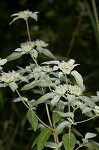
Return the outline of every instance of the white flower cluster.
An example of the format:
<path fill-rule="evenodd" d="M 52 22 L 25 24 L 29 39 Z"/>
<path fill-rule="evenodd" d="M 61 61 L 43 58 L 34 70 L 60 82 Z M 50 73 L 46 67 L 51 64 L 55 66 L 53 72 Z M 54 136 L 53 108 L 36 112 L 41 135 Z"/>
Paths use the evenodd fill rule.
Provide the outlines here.
<path fill-rule="evenodd" d="M 78 96 L 82 94 L 82 90 L 79 86 L 75 85 L 74 86 L 70 85 L 68 86 L 70 94 L 77 95 Z"/>
<path fill-rule="evenodd" d="M 24 54 L 24 53 L 28 53 L 33 51 L 34 54 L 34 50 L 37 51 L 34 49 L 32 48 L 36 47 L 34 48 L 38 47 L 42 47 L 40 48 L 48 46 L 48 44 L 41 40 L 35 40 L 37 41 L 29 42 L 21 43 L 20 47 L 22 48 L 18 48 L 14 51 L 20 52 Z"/>
<path fill-rule="evenodd" d="M 52 70 L 52 68 L 48 66 L 38 66 L 34 68 L 33 71 L 34 72 L 41 72 L 42 71 L 47 72 L 51 72 Z"/>
<path fill-rule="evenodd" d="M 9 73 L 3 72 L 1 77 L 0 78 L 1 81 L 5 83 L 8 83 L 19 80 L 20 76 L 20 74 L 14 71 L 10 72 L 7 72 Z"/>
<path fill-rule="evenodd" d="M 96 114 L 99 114 L 99 106 L 95 106 L 95 110 L 94 110 Z"/>
<path fill-rule="evenodd" d="M 61 85 L 55 86 L 55 91 L 53 92 L 57 92 L 55 93 L 59 94 L 63 96 L 66 92 L 68 90 L 68 86 L 65 84 L 63 85 Z"/>
<path fill-rule="evenodd" d="M 45 41 L 40 40 L 36 40 L 35 43 L 36 46 L 39 47 L 47 47 L 48 45 L 48 43 L 43 42 Z"/>
<path fill-rule="evenodd" d="M 35 44 L 34 42 L 26 42 L 24 43 L 23 43 L 19 46 L 21 46 L 21 50 L 25 52 L 29 52 L 30 51 L 34 48 Z"/>
<path fill-rule="evenodd" d="M 15 21 L 21 18 L 25 20 L 26 20 L 30 17 L 33 19 L 37 21 L 37 13 L 39 12 L 34 12 L 34 13 L 31 11 L 27 10 L 25 11 L 21 11 L 12 15 L 11 16 L 11 17 L 15 17 L 10 24 L 11 24 Z"/>
<path fill-rule="evenodd" d="M 62 69 L 62 72 L 66 74 L 70 74 L 71 70 L 76 66 L 78 65 L 76 63 L 74 66 L 75 60 L 71 59 L 67 62 L 63 61 L 58 63 L 58 66 L 61 71 Z"/>

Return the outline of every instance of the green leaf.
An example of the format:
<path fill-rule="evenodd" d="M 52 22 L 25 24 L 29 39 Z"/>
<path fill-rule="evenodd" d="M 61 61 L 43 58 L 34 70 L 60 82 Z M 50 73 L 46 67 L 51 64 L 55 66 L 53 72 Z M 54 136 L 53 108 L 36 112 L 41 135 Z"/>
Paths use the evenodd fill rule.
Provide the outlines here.
<path fill-rule="evenodd" d="M 61 123 L 60 123 L 55 130 L 55 132 L 57 135 L 61 133 L 66 126 L 70 126 L 70 122 L 66 121 L 65 121 Z"/>
<path fill-rule="evenodd" d="M 43 103 L 49 99 L 54 97 L 56 93 L 48 93 L 44 95 L 37 100 L 35 104 L 37 105 Z"/>
<path fill-rule="evenodd" d="M 76 141 L 76 139 L 73 133 L 69 134 L 65 134 L 62 136 L 62 140 L 65 150 L 74 150 L 75 145 Z"/>
<path fill-rule="evenodd" d="M 23 86 L 21 90 L 28 90 L 34 88 L 36 86 L 41 86 L 45 87 L 49 85 L 44 81 L 46 80 L 34 80 L 34 81 L 30 83 L 25 85 L 26 86 Z"/>
<path fill-rule="evenodd" d="M 9 61 L 11 61 L 19 58 L 24 54 L 17 52 L 13 52 L 13 53 L 5 58 Z"/>
<path fill-rule="evenodd" d="M 75 115 L 71 112 L 63 113 L 65 112 L 55 111 L 57 113 L 62 117 L 69 117 L 73 118 L 74 116 Z"/>
<path fill-rule="evenodd" d="M 53 124 L 55 124 L 62 118 L 55 112 L 53 112 L 52 115 Z"/>
<path fill-rule="evenodd" d="M 81 88 L 84 88 L 83 79 L 81 75 L 75 70 L 71 72 L 71 75 L 73 75 L 76 81 Z"/>
<path fill-rule="evenodd" d="M 57 144 L 53 142 L 46 142 L 45 145 L 47 147 L 57 150 L 62 146 L 62 142 L 61 142 L 58 144 Z"/>
<path fill-rule="evenodd" d="M 37 150 L 43 150 L 44 147 L 46 142 L 49 138 L 52 132 L 52 130 L 48 128 L 45 128 L 40 134 L 38 137 L 37 146 Z"/>
<path fill-rule="evenodd" d="M 11 82 L 10 81 L 9 86 L 13 92 L 18 88 L 18 86 L 15 82 Z"/>
<path fill-rule="evenodd" d="M 17 102 L 22 101 L 22 100 L 27 102 L 29 100 L 25 97 L 19 97 L 15 99 L 14 98 L 13 102 Z"/>
<path fill-rule="evenodd" d="M 90 132 L 86 133 L 85 138 L 86 139 L 92 138 L 96 136 L 98 134 L 92 133 L 88 133 Z"/>
<path fill-rule="evenodd" d="M 53 59 L 56 59 L 54 55 L 47 49 L 39 47 L 37 47 L 37 50 L 41 53 L 42 53 L 47 56 Z"/>
<path fill-rule="evenodd" d="M 85 96 L 80 96 L 80 99 L 84 102 L 89 106 L 94 109 L 96 105 L 89 97 Z"/>
<path fill-rule="evenodd" d="M 60 95 L 56 95 L 51 101 L 52 106 L 55 106 L 58 102 L 59 101 L 61 96 Z"/>
<path fill-rule="evenodd" d="M 35 131 L 36 131 L 38 124 L 38 120 L 35 115 L 35 112 L 32 110 L 28 110 L 27 115 L 26 115 L 28 120 L 33 128 L 34 130 Z"/>

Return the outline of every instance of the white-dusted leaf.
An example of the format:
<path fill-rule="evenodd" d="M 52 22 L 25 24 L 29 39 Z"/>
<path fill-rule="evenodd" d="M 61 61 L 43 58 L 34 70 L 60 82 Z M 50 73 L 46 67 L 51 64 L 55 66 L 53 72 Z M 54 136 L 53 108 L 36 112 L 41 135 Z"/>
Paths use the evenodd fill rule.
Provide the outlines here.
<path fill-rule="evenodd" d="M 29 100 L 25 97 L 19 97 L 15 99 L 14 98 L 13 102 L 17 102 L 22 101 L 22 100 L 27 102 Z"/>
<path fill-rule="evenodd" d="M 92 108 L 95 108 L 96 105 L 89 97 L 85 96 L 80 96 L 80 99 L 84 102 L 89 106 Z"/>
<path fill-rule="evenodd" d="M 94 137 L 98 134 L 88 132 L 87 134 L 86 132 L 85 139 L 89 139 Z"/>
<path fill-rule="evenodd" d="M 36 86 L 43 86 L 44 87 L 49 85 L 44 81 L 46 80 L 35 80 L 31 82 L 32 83 L 27 84 L 24 86 L 23 86 L 21 90 L 28 90 L 34 88 Z"/>
<path fill-rule="evenodd" d="M 56 95 L 51 101 L 52 106 L 55 106 L 60 99 L 61 96 L 60 95 Z"/>
<path fill-rule="evenodd" d="M 61 133 L 65 127 L 70 125 L 71 124 L 67 121 L 63 121 L 65 122 L 60 123 L 55 130 L 55 132 L 57 135 Z"/>
<path fill-rule="evenodd" d="M 41 53 L 42 53 L 47 56 L 51 58 L 56 59 L 54 55 L 47 49 L 39 47 L 37 47 L 37 50 Z"/>
<path fill-rule="evenodd" d="M 59 72 L 59 78 L 62 77 L 63 73 L 64 72 Z"/>
<path fill-rule="evenodd" d="M 13 92 L 18 88 L 18 86 L 15 82 L 11 82 L 10 81 L 9 86 Z"/>
<path fill-rule="evenodd" d="M 69 117 L 73 118 L 74 116 L 75 115 L 71 112 L 66 112 L 66 113 L 58 111 L 54 111 L 57 113 L 62 117 Z"/>
<path fill-rule="evenodd" d="M 57 144 L 53 142 L 46 142 L 45 145 L 45 147 L 47 147 L 58 150 L 58 144 Z"/>
<path fill-rule="evenodd" d="M 35 112 L 32 110 L 28 110 L 27 115 L 26 115 L 28 120 L 33 128 L 34 131 L 36 131 L 38 124 L 38 120 L 35 115 Z"/>
<path fill-rule="evenodd" d="M 56 65 L 60 62 L 56 60 L 51 61 L 44 62 L 41 64 L 47 64 L 48 65 L 52 64 L 56 64 Z"/>
<path fill-rule="evenodd" d="M 37 13 L 40 13 L 38 12 L 33 12 L 35 13 L 31 13 L 30 16 L 32 18 L 37 21 L 38 17 Z"/>
<path fill-rule="evenodd" d="M 53 131 L 49 128 L 45 128 L 40 134 L 38 137 L 37 144 L 37 150 L 43 150 L 44 147 L 46 142 L 49 138 L 52 132 Z"/>
<path fill-rule="evenodd" d="M 44 95 L 37 100 L 35 104 L 37 105 L 43 103 L 49 99 L 52 99 L 55 95 L 55 93 L 48 93 Z"/>
<path fill-rule="evenodd" d="M 92 111 L 92 108 L 88 107 L 85 107 L 82 112 L 84 115 L 84 113 L 88 113 L 88 112 Z"/>
<path fill-rule="evenodd" d="M 76 81 L 81 88 L 84 88 L 83 79 L 81 75 L 75 70 L 71 72 L 71 75 L 73 75 Z"/>
<path fill-rule="evenodd" d="M 17 52 L 13 52 L 12 54 L 6 57 L 7 61 L 11 61 L 19 58 L 24 54 Z"/>
<path fill-rule="evenodd" d="M 69 133 L 71 134 L 65 134 L 62 136 L 62 140 L 65 150 L 74 150 L 75 145 L 76 143 L 76 139 L 73 133 Z"/>
<path fill-rule="evenodd" d="M 29 83 L 28 79 L 24 76 L 20 76 L 21 81 Z"/>
<path fill-rule="evenodd" d="M 7 59 L 0 59 L 0 66 L 5 64 L 7 61 Z"/>

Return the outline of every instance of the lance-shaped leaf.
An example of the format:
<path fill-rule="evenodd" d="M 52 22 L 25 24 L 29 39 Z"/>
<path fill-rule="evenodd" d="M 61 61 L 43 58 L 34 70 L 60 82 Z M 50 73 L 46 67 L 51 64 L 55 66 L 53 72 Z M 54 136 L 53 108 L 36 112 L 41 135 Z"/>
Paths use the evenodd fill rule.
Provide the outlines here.
<path fill-rule="evenodd" d="M 35 115 L 35 112 L 32 110 L 28 110 L 27 115 L 26 115 L 28 120 L 33 128 L 34 131 L 36 131 L 38 124 L 38 120 Z"/>
<path fill-rule="evenodd" d="M 57 113 L 53 111 L 52 116 L 53 124 L 56 124 L 61 118 Z"/>
<path fill-rule="evenodd" d="M 52 132 L 52 130 L 48 128 L 45 128 L 40 134 L 38 137 L 37 144 L 37 150 L 43 150 L 44 147 L 46 142 L 49 138 Z"/>
<path fill-rule="evenodd" d="M 73 118 L 74 116 L 75 115 L 71 112 L 63 113 L 65 112 L 55 111 L 57 113 L 62 117 L 69 117 Z"/>
<path fill-rule="evenodd" d="M 13 102 L 17 102 L 22 101 L 22 100 L 27 102 L 29 100 L 25 97 L 19 97 L 15 99 L 14 98 Z"/>
<path fill-rule="evenodd" d="M 23 86 L 21 90 L 28 90 L 34 88 L 36 86 L 41 86 L 45 87 L 49 85 L 44 81 L 46 80 L 34 80 L 34 81 L 30 83 L 25 85 L 26 86 Z"/>
<path fill-rule="evenodd" d="M 98 134 L 88 132 L 87 134 L 86 132 L 85 139 L 89 139 L 94 137 Z"/>
<path fill-rule="evenodd" d="M 11 61 L 19 58 L 24 54 L 17 52 L 13 52 L 12 54 L 6 57 L 7 61 Z"/>
<path fill-rule="evenodd" d="M 62 146 L 62 142 L 61 142 L 58 144 L 57 144 L 53 142 L 46 142 L 45 145 L 47 147 L 57 150 Z"/>
<path fill-rule="evenodd" d="M 37 47 L 37 50 L 41 53 L 42 53 L 47 56 L 51 58 L 56 59 L 54 55 L 47 49 L 41 47 Z"/>
<path fill-rule="evenodd" d="M 69 133 L 71 134 L 65 134 L 62 136 L 62 140 L 65 150 L 74 150 L 75 145 L 76 141 L 76 139 L 73 133 Z"/>
<path fill-rule="evenodd" d="M 85 96 L 80 96 L 80 99 L 84 102 L 89 106 L 92 108 L 95 108 L 96 105 L 89 97 Z"/>
<path fill-rule="evenodd" d="M 75 70 L 71 72 L 71 75 L 73 75 L 76 81 L 81 88 L 84 88 L 83 79 L 81 75 Z"/>
<path fill-rule="evenodd" d="M 67 121 L 63 121 L 65 122 L 60 123 L 55 130 L 55 132 L 57 135 L 61 133 L 66 126 L 68 126 L 66 127 L 70 126 L 70 122 Z"/>
<path fill-rule="evenodd" d="M 9 86 L 13 92 L 18 88 L 18 86 L 15 82 L 11 82 L 10 81 Z"/>
<path fill-rule="evenodd" d="M 48 93 L 44 95 L 38 99 L 35 103 L 35 105 L 37 105 L 43 103 L 49 99 L 50 99 L 54 97 L 56 93 Z"/>

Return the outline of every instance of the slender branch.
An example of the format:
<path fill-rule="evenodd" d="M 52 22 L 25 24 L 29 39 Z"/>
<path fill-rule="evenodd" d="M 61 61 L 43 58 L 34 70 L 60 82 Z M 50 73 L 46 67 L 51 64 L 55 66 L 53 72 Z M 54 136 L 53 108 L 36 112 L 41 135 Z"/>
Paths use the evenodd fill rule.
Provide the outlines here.
<path fill-rule="evenodd" d="M 29 29 L 28 20 L 26 20 L 26 24 L 28 37 L 29 41 L 31 42 L 30 32 Z"/>
<path fill-rule="evenodd" d="M 99 21 L 98 14 L 96 6 L 95 0 L 90 0 L 92 1 L 92 5 L 93 9 L 96 22 L 98 34 L 99 34 Z"/>
<path fill-rule="evenodd" d="M 45 104 L 47 114 L 49 122 L 51 127 L 53 127 L 50 115 L 49 111 L 48 106 L 49 105 Z"/>
<path fill-rule="evenodd" d="M 82 121 L 76 122 L 74 123 L 78 124 L 81 123 L 86 122 L 95 118 L 96 116 L 97 118 L 97 113 L 96 115 L 88 119 Z"/>
<path fill-rule="evenodd" d="M 21 95 L 17 89 L 16 90 L 16 91 L 18 95 L 21 99 L 24 105 L 29 109 L 29 107 L 25 101 L 23 99 Z"/>
<path fill-rule="evenodd" d="M 44 123 L 35 113 L 36 118 L 45 126 L 53 130 L 53 128 Z"/>

